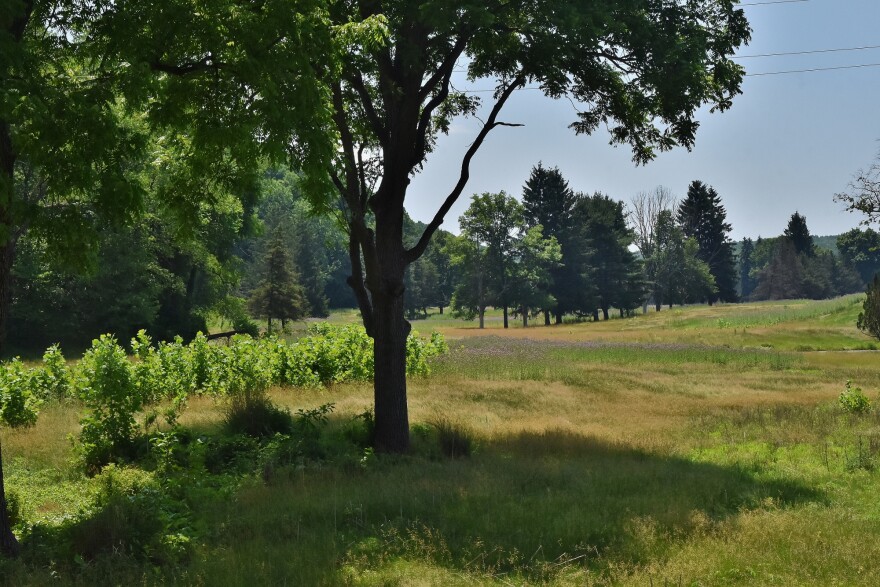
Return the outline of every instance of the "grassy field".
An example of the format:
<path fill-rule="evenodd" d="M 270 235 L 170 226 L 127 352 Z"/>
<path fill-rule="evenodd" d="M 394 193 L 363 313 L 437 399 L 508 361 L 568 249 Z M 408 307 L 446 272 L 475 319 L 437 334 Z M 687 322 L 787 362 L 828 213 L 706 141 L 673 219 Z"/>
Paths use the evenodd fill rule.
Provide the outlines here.
<path fill-rule="evenodd" d="M 214 474 L 152 461 L 87 478 L 75 467 L 68 434 L 76 434 L 80 407 L 70 402 L 49 406 L 34 429 L 2 432 L 7 487 L 20 501 L 25 554 L 20 561 L 0 563 L 0 584 L 377 585 L 880 585 L 880 411 L 855 416 L 843 410 L 837 400 L 848 378 L 878 404 L 880 361 L 873 342 L 854 328 L 860 296 L 822 302 L 803 301 L 679 308 L 606 322 L 504 329 L 494 313 L 484 329 L 440 315 L 413 324 L 418 331 L 443 331 L 452 349 L 429 377 L 409 382 L 414 453 L 405 457 L 378 457 L 352 442 L 357 417 L 371 406 L 372 390 L 367 385 L 342 385 L 323 390 L 273 389 L 272 400 L 295 411 L 333 402 L 335 409 L 311 457 L 282 465 L 241 463 Z M 180 519 L 180 555 L 126 550 L 128 526 L 149 528 L 121 502 L 106 499 L 113 485 L 124 495 L 127 485 L 153 486 L 186 504 Z M 224 410 L 208 398 L 193 401 L 181 420 L 196 444 L 216 435 Z M 469 456 L 447 457 L 451 439 Z M 334 315 L 333 322 L 356 321 L 354 313 Z"/>

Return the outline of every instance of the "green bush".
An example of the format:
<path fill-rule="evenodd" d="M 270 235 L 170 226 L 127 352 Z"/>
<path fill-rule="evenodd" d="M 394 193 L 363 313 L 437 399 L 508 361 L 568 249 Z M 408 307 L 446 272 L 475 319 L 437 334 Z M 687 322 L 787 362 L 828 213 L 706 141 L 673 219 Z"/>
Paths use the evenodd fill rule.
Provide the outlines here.
<path fill-rule="evenodd" d="M 871 402 L 859 387 L 853 387 L 851 380 L 847 380 L 845 389 L 839 396 L 838 401 L 841 407 L 845 412 L 855 414 L 863 414 L 869 412 L 871 408 Z"/>
<path fill-rule="evenodd" d="M 27 369 L 17 357 L 5 364 L 0 366 L 0 422 L 11 427 L 26 427 L 35 424 L 42 401 L 39 396 L 39 383 L 32 370 Z"/>
<path fill-rule="evenodd" d="M 136 433 L 136 414 L 142 409 L 148 390 L 138 388 L 133 373 L 133 367 L 123 349 L 112 335 L 102 335 L 83 356 L 76 373 L 78 394 L 88 411 L 80 421 L 82 428 L 78 450 L 88 470 L 95 471 L 116 458 L 130 453 Z"/>

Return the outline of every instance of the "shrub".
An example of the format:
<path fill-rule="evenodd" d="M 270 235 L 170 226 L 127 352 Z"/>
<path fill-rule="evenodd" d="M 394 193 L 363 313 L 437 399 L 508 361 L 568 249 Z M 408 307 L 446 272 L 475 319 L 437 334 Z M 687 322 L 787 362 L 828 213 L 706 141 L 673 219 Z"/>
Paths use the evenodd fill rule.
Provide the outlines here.
<path fill-rule="evenodd" d="M 851 380 L 847 380 L 845 389 L 839 396 L 838 401 L 842 409 L 848 413 L 859 414 L 863 414 L 869 412 L 871 408 L 871 402 L 859 387 L 853 387 Z"/>
<path fill-rule="evenodd" d="M 77 371 L 78 393 L 88 411 L 80 421 L 82 428 L 78 449 L 88 470 L 94 472 L 107 463 L 130 452 L 136 433 L 135 415 L 143 406 L 145 393 L 135 385 L 132 366 L 125 352 L 112 335 L 102 335 L 83 356 Z"/>
<path fill-rule="evenodd" d="M 4 365 L 0 365 L 0 422 L 11 427 L 27 427 L 36 423 L 40 406 L 42 402 L 34 390 L 39 388 L 33 372 L 25 367 L 19 359 L 15 358 Z"/>

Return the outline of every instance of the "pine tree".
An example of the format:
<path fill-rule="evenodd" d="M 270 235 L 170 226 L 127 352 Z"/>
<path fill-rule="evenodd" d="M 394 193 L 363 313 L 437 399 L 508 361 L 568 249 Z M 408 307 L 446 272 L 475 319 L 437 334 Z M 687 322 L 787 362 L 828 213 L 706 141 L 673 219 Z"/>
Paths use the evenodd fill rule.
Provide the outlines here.
<path fill-rule="evenodd" d="M 287 320 L 298 320 L 306 315 L 307 303 L 303 288 L 298 282 L 298 277 L 288 253 L 280 237 L 275 237 L 270 245 L 265 258 L 265 269 L 263 279 L 253 293 L 250 299 L 250 309 L 255 316 L 268 318 L 268 331 L 272 331 L 272 318 L 280 318 L 283 329 Z"/>
<path fill-rule="evenodd" d="M 788 238 L 794 246 L 796 252 L 811 257 L 815 255 L 814 245 L 812 237 L 807 226 L 805 217 L 796 212 L 791 217 L 784 232 L 784 236 Z"/>
<path fill-rule="evenodd" d="M 731 302 L 737 300 L 736 287 L 737 275 L 733 245 L 728 236 L 733 227 L 726 221 L 726 211 L 721 202 L 720 197 L 715 190 L 699 181 L 695 181 L 690 184 L 686 197 L 679 206 L 677 218 L 685 236 L 694 238 L 698 244 L 698 257 L 707 264 L 714 279 L 717 293 L 707 297 L 710 304 L 718 300 Z"/>

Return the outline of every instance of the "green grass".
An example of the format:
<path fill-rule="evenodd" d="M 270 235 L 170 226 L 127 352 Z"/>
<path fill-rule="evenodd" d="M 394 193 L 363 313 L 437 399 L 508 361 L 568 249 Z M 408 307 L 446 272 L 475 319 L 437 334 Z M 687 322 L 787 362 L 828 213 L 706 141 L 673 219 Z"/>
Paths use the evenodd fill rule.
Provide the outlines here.
<path fill-rule="evenodd" d="M 0 584 L 365 585 L 880 585 L 880 578 L 880 372 L 877 353 L 847 351 L 872 343 L 853 326 L 860 299 L 676 308 L 631 319 L 503 331 L 494 320 L 487 332 L 442 317 L 415 323 L 423 333 L 439 327 L 453 347 L 430 377 L 410 380 L 414 454 L 402 457 L 377 456 L 362 447 L 363 413 L 372 403 L 372 390 L 365 384 L 338 385 L 326 390 L 273 389 L 270 398 L 294 412 L 332 402 L 337 406 L 320 439 L 291 461 L 266 459 L 272 448 L 224 448 L 244 451 L 234 465 L 211 474 L 199 465 L 221 440 L 222 407 L 207 399 L 194 399 L 181 420 L 192 438 L 180 461 L 135 463 L 116 483 L 147 484 L 166 497 L 146 501 L 165 525 L 163 541 L 190 539 L 187 547 L 100 550 L 101 543 L 75 546 L 96 528 L 123 537 L 114 545 L 138 544 L 136 531 L 151 532 L 150 518 L 140 519 L 129 498 L 107 500 L 107 479 L 84 477 L 72 463 L 67 433 L 76 433 L 76 404 L 50 406 L 34 429 L 2 432 L 8 490 L 20 497 L 25 554 L 20 561 L 0 562 Z M 850 377 L 875 404 L 870 414 L 859 416 L 843 412 L 836 399 Z M 440 438 L 467 443 L 470 456 L 444 456 Z M 333 320 L 357 320 L 351 311 Z"/>

